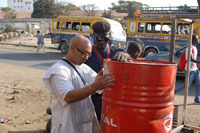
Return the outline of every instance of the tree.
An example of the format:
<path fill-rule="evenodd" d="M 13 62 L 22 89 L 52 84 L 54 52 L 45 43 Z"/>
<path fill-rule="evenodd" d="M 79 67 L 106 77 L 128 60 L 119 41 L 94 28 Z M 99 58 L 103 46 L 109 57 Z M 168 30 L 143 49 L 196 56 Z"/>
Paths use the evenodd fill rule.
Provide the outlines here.
<path fill-rule="evenodd" d="M 102 17 L 108 18 L 112 18 L 112 14 L 110 9 L 109 11 L 104 10 L 104 14 L 103 12 Z"/>
<path fill-rule="evenodd" d="M 55 8 L 56 10 L 54 12 L 54 16 L 52 17 L 58 17 L 60 15 L 69 15 L 69 11 L 76 10 L 80 10 L 80 8 L 75 6 L 76 5 L 74 5 L 70 3 L 66 5 L 65 5 L 61 3 L 57 3 L 55 4 Z"/>
<path fill-rule="evenodd" d="M 31 18 L 52 18 L 53 14 L 55 13 L 53 13 L 55 10 L 55 4 L 54 0 L 36 0 L 38 1 L 34 2 L 33 6 L 34 8 L 33 12 L 31 16 L 33 17 Z"/>
<path fill-rule="evenodd" d="M 87 16 L 95 16 L 96 13 L 95 10 L 96 9 L 98 8 L 94 5 L 96 4 L 89 4 L 81 6 L 81 9 L 85 12 Z"/>
<path fill-rule="evenodd" d="M 16 15 L 15 11 L 10 8 L 6 7 L 1 9 L 4 15 L 4 18 L 16 18 Z"/>
<path fill-rule="evenodd" d="M 114 3 L 112 3 L 112 7 L 109 8 L 113 10 L 114 10 L 120 13 L 128 13 L 128 17 L 134 17 L 134 12 L 138 10 L 141 10 L 143 6 L 143 4 L 139 2 L 133 1 L 129 1 L 119 0 L 118 3 L 120 5 L 118 5 Z"/>
<path fill-rule="evenodd" d="M 68 15 L 70 10 L 79 10 L 81 9 L 70 3 L 68 4 L 67 5 L 61 2 L 62 3 L 55 3 L 55 1 L 53 0 L 39 0 L 37 1 L 33 4 L 34 8 L 32 15 L 32 18 L 49 18 L 56 17 L 60 15 Z"/>
<path fill-rule="evenodd" d="M 15 32 L 16 30 L 16 29 L 13 25 L 9 24 L 7 24 L 6 23 L 4 32 L 8 32 L 6 33 L 11 32 Z"/>

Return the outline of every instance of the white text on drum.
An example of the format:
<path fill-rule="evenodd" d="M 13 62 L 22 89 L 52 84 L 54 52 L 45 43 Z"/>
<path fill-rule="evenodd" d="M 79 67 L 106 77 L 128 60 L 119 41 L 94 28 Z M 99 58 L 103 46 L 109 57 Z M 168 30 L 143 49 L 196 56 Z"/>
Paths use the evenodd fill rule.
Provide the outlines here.
<path fill-rule="evenodd" d="M 102 115 L 102 121 L 110 126 L 117 127 L 117 125 L 115 123 L 114 125 L 113 118 L 110 118 L 106 116 Z"/>

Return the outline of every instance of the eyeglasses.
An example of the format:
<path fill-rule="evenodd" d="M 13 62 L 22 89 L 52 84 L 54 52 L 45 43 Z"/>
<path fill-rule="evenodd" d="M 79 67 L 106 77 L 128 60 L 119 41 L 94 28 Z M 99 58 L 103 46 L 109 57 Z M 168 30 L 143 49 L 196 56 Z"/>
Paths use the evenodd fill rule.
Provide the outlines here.
<path fill-rule="evenodd" d="M 99 41 L 108 41 L 110 39 L 106 37 L 96 37 L 96 40 Z"/>
<path fill-rule="evenodd" d="M 78 47 L 74 46 L 79 52 L 85 56 L 90 57 L 92 55 L 90 54 L 89 54 L 79 49 Z"/>

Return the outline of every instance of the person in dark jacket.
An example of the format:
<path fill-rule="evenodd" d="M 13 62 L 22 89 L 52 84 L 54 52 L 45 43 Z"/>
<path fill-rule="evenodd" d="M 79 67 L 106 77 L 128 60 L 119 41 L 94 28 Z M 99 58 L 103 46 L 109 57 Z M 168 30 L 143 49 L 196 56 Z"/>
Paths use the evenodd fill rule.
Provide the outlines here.
<path fill-rule="evenodd" d="M 88 59 L 85 63 L 91 67 L 92 69 L 98 73 L 102 68 L 103 66 L 103 60 L 109 58 L 113 58 L 111 59 L 116 60 L 122 62 L 126 62 L 129 57 L 129 56 L 124 49 L 116 47 L 117 46 L 110 46 L 109 43 L 108 43 L 111 37 L 111 26 L 108 22 L 104 20 L 105 21 L 100 21 L 93 24 L 92 29 L 93 29 L 93 33 L 92 35 L 94 40 L 94 44 L 91 56 Z M 98 120 L 100 121 L 101 117 L 102 98 L 102 94 L 94 93 L 96 94 L 92 95 L 92 100 L 94 104 Z"/>

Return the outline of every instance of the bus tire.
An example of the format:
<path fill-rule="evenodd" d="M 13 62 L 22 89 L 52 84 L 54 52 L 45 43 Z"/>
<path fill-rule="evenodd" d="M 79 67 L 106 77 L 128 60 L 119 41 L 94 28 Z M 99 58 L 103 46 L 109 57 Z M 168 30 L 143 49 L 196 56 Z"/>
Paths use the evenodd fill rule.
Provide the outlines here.
<path fill-rule="evenodd" d="M 61 42 L 60 47 L 61 52 L 62 54 L 66 54 L 68 51 L 69 47 L 66 42 Z"/>
<path fill-rule="evenodd" d="M 154 48 L 150 48 L 146 50 L 144 54 L 146 56 L 148 56 L 153 55 L 158 53 Z"/>

